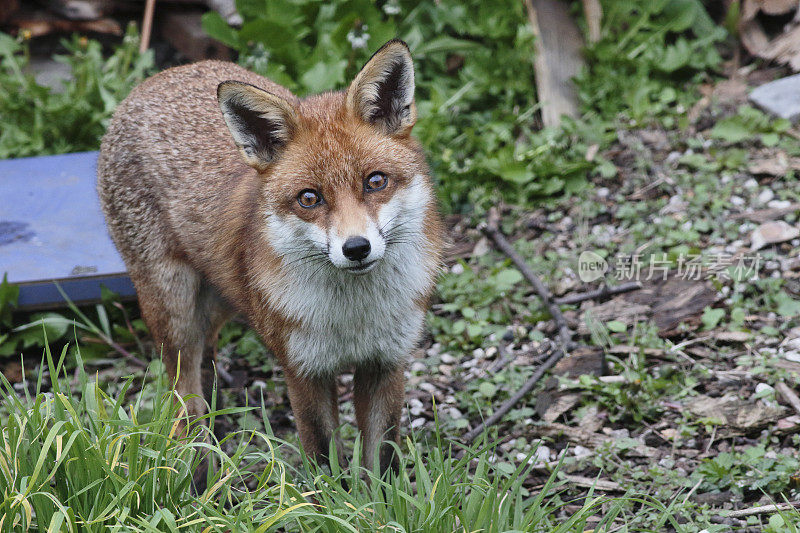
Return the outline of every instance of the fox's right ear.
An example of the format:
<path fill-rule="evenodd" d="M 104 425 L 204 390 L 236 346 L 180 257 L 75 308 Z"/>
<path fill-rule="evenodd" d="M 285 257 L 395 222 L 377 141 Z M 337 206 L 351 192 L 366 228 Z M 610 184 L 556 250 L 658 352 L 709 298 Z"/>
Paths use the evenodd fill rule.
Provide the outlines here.
<path fill-rule="evenodd" d="M 289 141 L 297 124 L 297 113 L 293 105 L 285 99 L 246 83 L 234 81 L 223 81 L 217 88 L 218 100 L 226 123 L 247 164 L 261 171 L 265 170 Z"/>

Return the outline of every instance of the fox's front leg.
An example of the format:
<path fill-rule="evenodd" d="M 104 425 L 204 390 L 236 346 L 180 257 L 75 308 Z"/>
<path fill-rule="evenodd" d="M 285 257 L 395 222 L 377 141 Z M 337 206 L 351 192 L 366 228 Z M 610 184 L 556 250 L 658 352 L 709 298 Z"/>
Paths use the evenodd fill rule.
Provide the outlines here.
<path fill-rule="evenodd" d="M 296 422 L 301 443 L 306 453 L 317 460 L 321 464 L 328 464 L 329 445 L 333 432 L 339 424 L 338 411 L 338 395 L 335 377 L 305 377 L 287 368 L 285 374 L 290 402 Z M 341 447 L 337 445 L 337 454 L 341 456 Z"/>
<path fill-rule="evenodd" d="M 399 444 L 400 438 L 399 426 L 403 406 L 405 379 L 403 366 L 389 369 L 378 366 L 366 366 L 357 369 L 354 376 L 354 404 L 357 423 L 362 435 L 362 464 L 370 468 L 374 467 L 376 449 L 379 449 L 379 462 L 381 474 L 391 467 L 394 472 L 398 471 L 399 459 L 394 452 L 394 448 L 385 441 L 391 441 Z"/>

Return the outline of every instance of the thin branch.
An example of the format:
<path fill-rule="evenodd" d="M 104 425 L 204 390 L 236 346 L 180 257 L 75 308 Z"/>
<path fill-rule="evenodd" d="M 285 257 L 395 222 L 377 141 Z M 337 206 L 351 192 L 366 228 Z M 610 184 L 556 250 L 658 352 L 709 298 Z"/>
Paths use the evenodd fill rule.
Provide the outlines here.
<path fill-rule="evenodd" d="M 580 303 L 587 300 L 602 299 L 611 296 L 629 292 L 641 289 L 642 286 L 640 282 L 628 282 L 612 287 L 604 285 L 600 288 L 595 290 L 579 293 L 571 294 L 561 298 L 554 299 L 554 303 L 560 305 L 564 305 Z"/>
<path fill-rule="evenodd" d="M 551 368 L 563 357 L 565 352 L 561 349 L 557 347 L 546 361 L 541 365 L 537 369 L 534 373 L 522 386 L 516 393 L 505 402 L 488 418 L 483 422 L 464 435 L 463 440 L 467 442 L 471 442 L 486 429 L 499 421 L 525 396 L 530 392 L 547 371 Z"/>
<path fill-rule="evenodd" d="M 725 518 L 741 518 L 761 514 L 781 512 L 796 509 L 800 506 L 800 501 L 794 501 L 796 502 L 791 502 L 767 505 L 749 508 L 736 511 L 732 511 L 722 516 Z"/>
<path fill-rule="evenodd" d="M 553 301 L 550 291 L 516 251 L 502 233 L 499 227 L 499 215 L 496 209 L 492 208 L 489 213 L 486 223 L 479 226 L 482 232 L 494 243 L 496 247 L 510 258 L 523 276 L 534 288 L 555 322 L 559 332 L 559 338 L 565 350 L 571 349 L 573 344 L 572 339 L 572 334 L 559 308 Z"/>
<path fill-rule="evenodd" d="M 98 333 L 101 341 L 105 343 L 115 351 L 121 355 L 131 363 L 142 368 L 147 368 L 148 364 L 144 361 L 135 356 L 129 352 L 110 338 L 103 334 Z"/>
<path fill-rule="evenodd" d="M 519 270 L 523 276 L 534 288 L 544 304 L 548 309 L 557 326 L 559 341 L 555 343 L 551 354 L 545 362 L 541 364 L 530 378 L 505 402 L 486 420 L 465 434 L 463 439 L 467 442 L 471 442 L 487 428 L 501 420 L 517 403 L 531 391 L 549 369 L 553 367 L 573 347 L 572 332 L 568 326 L 564 317 L 557 305 L 553 301 L 550 291 L 516 251 L 501 232 L 499 212 L 493 207 L 489 212 L 486 223 L 480 225 L 481 231 L 494 243 L 497 248 L 508 256 Z"/>

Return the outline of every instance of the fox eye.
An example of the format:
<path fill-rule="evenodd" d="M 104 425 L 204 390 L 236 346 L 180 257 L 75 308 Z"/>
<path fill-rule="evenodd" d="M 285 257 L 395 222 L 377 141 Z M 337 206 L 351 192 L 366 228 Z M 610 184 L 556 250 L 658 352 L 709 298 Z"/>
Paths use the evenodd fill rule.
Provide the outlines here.
<path fill-rule="evenodd" d="M 305 208 L 310 208 L 315 207 L 322 202 L 322 196 L 316 191 L 312 189 L 305 189 L 298 193 L 297 200 L 300 205 Z"/>
<path fill-rule="evenodd" d="M 364 183 L 364 187 L 365 191 L 370 192 L 378 191 L 383 189 L 387 186 L 388 182 L 388 177 L 381 172 L 373 172 L 365 179 Z"/>

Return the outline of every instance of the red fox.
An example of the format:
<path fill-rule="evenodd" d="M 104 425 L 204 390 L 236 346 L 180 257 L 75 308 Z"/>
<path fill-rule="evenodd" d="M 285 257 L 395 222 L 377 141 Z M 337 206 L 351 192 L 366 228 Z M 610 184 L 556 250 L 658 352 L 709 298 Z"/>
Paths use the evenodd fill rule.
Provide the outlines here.
<path fill-rule="evenodd" d="M 338 423 L 336 375 L 348 369 L 354 370 L 354 404 L 366 465 L 374 465 L 376 449 L 381 470 L 397 464 L 387 440 L 397 441 L 404 394 L 404 366 L 421 335 L 425 310 L 441 264 L 443 230 L 423 150 L 410 134 L 416 120 L 414 68 L 407 44 L 392 39 L 373 55 L 346 90 L 301 98 L 273 82 L 231 63 L 208 61 L 169 69 L 141 83 L 118 107 L 102 143 L 98 164 L 98 191 L 109 230 L 127 266 L 138 295 L 142 315 L 192 416 L 202 415 L 212 382 L 218 330 L 235 312 L 245 316 L 282 365 L 302 445 L 307 453 L 325 462 L 332 434 Z"/>

